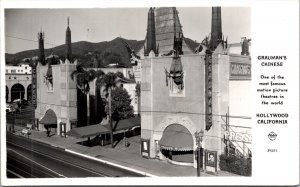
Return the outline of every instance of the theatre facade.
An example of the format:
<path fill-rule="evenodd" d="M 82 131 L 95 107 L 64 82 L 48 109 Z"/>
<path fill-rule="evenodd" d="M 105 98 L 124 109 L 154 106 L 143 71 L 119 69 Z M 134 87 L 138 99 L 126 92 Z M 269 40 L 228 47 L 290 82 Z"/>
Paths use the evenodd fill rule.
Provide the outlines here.
<path fill-rule="evenodd" d="M 211 33 L 199 45 L 196 49 L 191 49 L 185 41 L 177 10 L 175 7 L 165 7 L 163 8 L 150 8 L 148 14 L 148 21 L 146 38 L 143 48 L 136 54 L 141 57 L 137 67 L 132 69 L 106 70 L 107 71 L 122 71 L 126 77 L 133 73 L 138 75 L 138 82 L 140 82 L 141 97 L 137 100 L 132 98 L 136 105 L 134 110 L 139 112 L 141 119 L 141 156 L 167 161 L 173 164 L 197 167 L 197 163 L 206 171 L 218 172 L 219 168 L 219 155 L 226 153 L 231 153 L 246 157 L 251 157 L 251 82 L 251 73 L 250 40 L 241 36 L 241 43 L 229 44 L 222 31 L 221 7 L 212 7 L 212 19 Z M 64 135 L 74 127 L 83 127 L 78 122 L 79 111 L 83 114 L 78 94 L 82 94 L 78 89 L 76 83 L 71 78 L 71 73 L 76 70 L 77 61 L 72 58 L 71 33 L 69 25 L 66 32 L 66 59 L 54 65 L 44 65 L 38 64 L 33 70 L 32 84 L 36 86 L 36 92 L 33 91 L 36 105 L 35 116 L 39 122 L 38 129 L 55 128 L 57 134 Z M 133 96 L 135 92 L 135 82 L 124 82 L 124 87 Z M 40 52 L 39 59 L 43 59 L 43 33 L 39 33 Z M 97 95 L 94 80 L 90 84 L 90 94 Z M 100 114 L 94 111 L 95 116 Z"/>
<path fill-rule="evenodd" d="M 229 150 L 229 146 L 234 147 L 236 151 L 248 157 L 251 153 L 251 142 L 250 138 L 236 141 L 235 134 L 246 134 L 251 137 L 251 122 L 250 118 L 251 112 L 251 93 L 250 89 L 251 83 L 251 58 L 249 54 L 249 40 L 243 38 L 239 46 L 241 52 L 237 54 L 230 53 L 230 45 L 223 38 L 221 20 L 221 7 L 212 7 L 212 31 L 210 37 L 204 39 L 195 51 L 190 49 L 185 42 L 176 8 L 154 8 L 149 10 L 147 35 L 144 49 L 140 52 L 143 56 L 141 63 L 142 67 L 141 82 L 141 153 L 144 157 L 160 159 L 175 164 L 197 167 L 196 150 L 200 148 L 201 167 L 207 171 L 218 172 L 219 168 L 219 155 Z"/>

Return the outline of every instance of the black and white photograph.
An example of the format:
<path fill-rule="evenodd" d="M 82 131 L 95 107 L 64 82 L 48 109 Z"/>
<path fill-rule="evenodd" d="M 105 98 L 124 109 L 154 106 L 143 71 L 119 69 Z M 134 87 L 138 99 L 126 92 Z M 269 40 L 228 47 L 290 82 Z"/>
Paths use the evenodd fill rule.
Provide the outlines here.
<path fill-rule="evenodd" d="M 43 179 L 56 178 L 57 184 L 65 178 L 83 179 L 77 184 L 90 184 L 87 179 L 113 178 L 117 181 L 134 179 L 188 177 L 195 181 L 206 180 L 231 179 L 251 181 L 253 177 L 257 177 L 253 164 L 262 150 L 257 145 L 262 140 L 271 144 L 263 148 L 267 152 L 281 152 L 276 144 L 282 139 L 278 126 L 293 120 L 276 118 L 267 112 L 267 108 L 286 104 L 285 77 L 274 70 L 274 77 L 259 72 L 257 67 L 275 66 L 289 59 L 285 54 L 269 54 L 253 52 L 254 48 L 261 38 L 255 34 L 257 27 L 253 28 L 253 11 L 256 7 L 251 5 L 237 6 L 218 4 L 206 4 L 202 6 L 175 6 L 171 6 L 128 7 L 116 6 L 83 8 L 12 7 L 2 8 L 4 31 L 2 46 L 1 73 L 6 74 L 1 76 L 1 101 L 6 107 L 1 119 L 3 140 L 1 155 L 2 171 L 7 184 L 21 184 L 14 182 L 21 178 L 28 184 L 30 179 L 42 179 L 38 184 L 48 184 Z M 281 124 L 265 132 L 265 137 L 259 137 L 257 126 L 266 128 L 277 123 Z M 267 135 L 272 131 L 276 136 L 271 142 Z M 255 167 L 262 167 L 262 161 L 257 161 Z M 258 110 L 258 105 L 266 111 Z M 283 118 L 290 116 L 281 114 Z"/>
<path fill-rule="evenodd" d="M 177 176 L 242 175 L 251 176 L 251 142 L 236 139 L 236 132 L 251 135 L 251 124 L 249 97 L 241 101 L 241 94 L 250 96 L 251 62 L 250 8 L 227 7 L 183 8 L 182 14 L 197 13 L 203 22 L 193 23 L 189 20 L 184 20 L 198 27 L 186 28 L 180 19 L 180 8 L 172 7 L 149 7 L 151 8 L 110 9 L 78 9 L 74 10 L 62 9 L 5 9 L 6 41 L 6 52 L 23 50 L 14 54 L 6 53 L 7 151 L 7 177 L 98 177 Z M 227 163 L 218 167 L 217 172 L 206 172 L 203 154 L 203 150 L 213 150 L 218 152 L 218 163 Z M 197 28 L 205 27 L 205 37 L 199 41 L 186 37 Z M 241 168 L 233 171 L 228 160 L 241 162 Z M 114 39 L 110 41 L 97 41 L 98 35 Z M 144 34 L 145 40 L 133 40 L 135 33 L 139 37 Z M 239 19 L 233 17 L 232 11 L 240 14 Z M 135 24 L 143 29 L 134 28 L 133 22 L 143 22 Z M 225 30 L 231 30 L 230 35 L 226 35 Z M 241 111 L 241 104 L 248 110 Z M 146 144 L 142 152 L 140 144 Z M 109 21 L 107 17 L 116 17 Z M 225 138 L 225 132 L 230 133 Z M 232 28 L 236 24 L 240 27 Z M 130 35 L 129 39 L 124 36 Z"/>

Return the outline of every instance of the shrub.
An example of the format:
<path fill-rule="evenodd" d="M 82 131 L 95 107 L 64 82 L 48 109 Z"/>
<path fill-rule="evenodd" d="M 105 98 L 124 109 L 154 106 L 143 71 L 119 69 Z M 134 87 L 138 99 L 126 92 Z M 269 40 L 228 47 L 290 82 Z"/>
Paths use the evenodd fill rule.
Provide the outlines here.
<path fill-rule="evenodd" d="M 112 103 L 111 102 L 112 115 L 112 119 L 116 121 L 119 120 L 130 118 L 134 116 L 133 106 L 131 104 L 131 100 L 130 96 L 126 90 L 126 89 L 116 87 L 118 88 L 113 89 L 111 93 Z"/>
<path fill-rule="evenodd" d="M 252 170 L 252 160 L 251 158 L 247 158 L 239 157 L 235 155 L 229 155 L 221 154 L 220 156 L 220 160 L 219 165 L 221 170 L 227 171 L 236 174 L 246 176 L 251 176 Z"/>

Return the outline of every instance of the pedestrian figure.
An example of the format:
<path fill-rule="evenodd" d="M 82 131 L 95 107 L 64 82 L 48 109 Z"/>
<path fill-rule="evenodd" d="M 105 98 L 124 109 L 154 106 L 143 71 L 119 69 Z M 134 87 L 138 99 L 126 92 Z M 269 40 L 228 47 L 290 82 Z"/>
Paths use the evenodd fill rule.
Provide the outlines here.
<path fill-rule="evenodd" d="M 47 132 L 47 137 L 50 137 L 50 131 L 49 127 L 46 128 Z"/>

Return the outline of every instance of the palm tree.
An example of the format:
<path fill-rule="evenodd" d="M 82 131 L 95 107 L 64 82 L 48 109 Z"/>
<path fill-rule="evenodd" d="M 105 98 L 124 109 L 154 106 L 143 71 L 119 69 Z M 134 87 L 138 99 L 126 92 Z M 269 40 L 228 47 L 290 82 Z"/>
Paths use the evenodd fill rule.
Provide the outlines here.
<path fill-rule="evenodd" d="M 90 89 L 89 82 L 93 81 L 96 77 L 96 71 L 92 69 L 88 70 L 89 71 L 84 70 L 84 69 L 81 65 L 77 65 L 76 70 L 71 73 L 71 78 L 76 82 L 77 86 L 87 97 L 87 125 L 90 125 L 90 106 L 89 97 L 90 97 L 89 93 Z"/>
<path fill-rule="evenodd" d="M 98 98 L 98 93 L 97 95 L 98 88 L 101 92 L 101 88 L 96 85 L 95 88 L 95 98 L 94 102 L 95 102 L 94 106 L 95 106 L 94 108 L 95 114 L 98 114 L 98 106 L 99 108 L 98 103 L 98 99 L 102 99 L 101 98 L 101 95 L 100 98 Z M 94 73 L 96 73 L 95 75 L 96 79 L 96 83 L 102 79 L 105 74 L 101 69 L 98 70 Z"/>
<path fill-rule="evenodd" d="M 113 130 L 112 119 L 111 102 L 111 93 L 112 89 L 114 89 L 117 85 L 117 84 L 121 78 L 124 78 L 124 75 L 120 72 L 115 73 L 111 72 L 109 72 L 103 76 L 102 79 L 98 79 L 96 84 L 98 85 L 96 86 L 102 88 L 100 87 L 104 86 L 105 90 L 107 94 L 106 93 L 106 97 L 108 100 L 108 112 L 110 128 L 110 132 L 111 146 L 113 149 Z"/>

